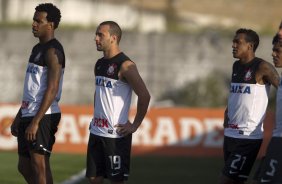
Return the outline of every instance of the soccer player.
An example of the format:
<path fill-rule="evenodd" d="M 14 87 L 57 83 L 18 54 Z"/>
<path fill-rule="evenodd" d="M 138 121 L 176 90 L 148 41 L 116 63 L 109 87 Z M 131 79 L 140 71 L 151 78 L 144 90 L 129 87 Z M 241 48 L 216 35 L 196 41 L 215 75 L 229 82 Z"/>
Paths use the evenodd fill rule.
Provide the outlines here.
<path fill-rule="evenodd" d="M 274 128 L 273 131 L 272 137 L 268 146 L 266 154 L 264 158 L 260 167 L 261 170 L 258 179 L 258 183 L 278 184 L 282 184 L 282 151 L 281 147 L 282 143 L 282 117 L 280 113 L 281 113 L 282 107 L 282 81 L 280 78 L 280 83 L 277 91 L 276 102 L 276 123 Z M 278 68 L 282 68 L 282 39 L 280 39 L 279 32 L 278 33 L 273 39 L 273 45 L 272 54 L 274 66 Z M 280 31 L 282 34 L 282 28 L 280 24 Z"/>
<path fill-rule="evenodd" d="M 138 71 L 135 63 L 120 50 L 119 43 L 121 39 L 122 33 L 120 26 L 116 22 L 110 21 L 104 21 L 97 27 L 95 39 L 97 50 L 103 52 L 103 57 L 96 62 L 94 71 L 96 88 L 94 98 L 94 117 L 90 124 L 90 132 L 87 155 L 87 166 L 86 175 L 92 184 L 102 184 L 104 178 L 108 178 L 113 184 L 122 184 L 128 179 L 130 167 L 130 157 L 132 133 L 136 131 L 142 122 L 146 114 L 150 99 L 150 95 Z M 128 119 L 128 115 L 131 101 L 132 89 L 138 97 L 137 106 L 137 112 L 132 123 Z"/>
<path fill-rule="evenodd" d="M 18 169 L 25 179 L 28 184 L 52 184 L 53 182 L 52 174 L 49 161 L 53 145 L 55 141 L 55 135 L 61 116 L 60 109 L 58 105 L 61 95 L 64 69 L 65 65 L 65 59 L 64 50 L 61 44 L 54 36 L 54 31 L 58 26 L 60 21 L 61 15 L 60 11 L 57 7 L 50 3 L 40 4 L 35 8 L 35 12 L 33 17 L 32 30 L 33 35 L 39 39 L 39 43 L 34 46 L 31 53 L 27 67 L 26 72 L 22 102 L 21 107 L 14 120 L 11 126 L 11 131 L 12 135 L 16 136 L 18 141 L 18 155 L 19 153 Z"/>
<path fill-rule="evenodd" d="M 233 40 L 232 48 L 233 50 L 233 57 L 238 59 L 233 65 L 232 76 L 227 108 L 225 112 L 224 125 L 224 142 L 223 146 L 224 154 L 224 166 L 220 180 L 220 184 L 241 184 L 248 179 L 249 174 L 259 151 L 262 142 L 263 134 L 262 126 L 268 102 L 268 96 L 271 83 L 273 85 L 277 88 L 279 81 L 279 75 L 273 66 L 264 60 L 255 56 L 255 52 L 259 44 L 259 37 L 256 32 L 250 29 L 241 29 L 243 28 L 237 30 Z"/>

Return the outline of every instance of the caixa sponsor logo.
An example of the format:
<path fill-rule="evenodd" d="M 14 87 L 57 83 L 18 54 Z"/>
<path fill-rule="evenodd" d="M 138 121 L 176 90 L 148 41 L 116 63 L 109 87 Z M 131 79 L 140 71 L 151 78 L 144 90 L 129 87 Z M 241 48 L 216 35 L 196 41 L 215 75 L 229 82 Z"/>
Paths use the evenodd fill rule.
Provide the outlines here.
<path fill-rule="evenodd" d="M 233 93 L 240 93 L 247 94 L 251 94 L 251 90 L 250 86 L 235 85 L 231 85 L 230 92 Z"/>
<path fill-rule="evenodd" d="M 37 66 L 29 65 L 26 71 L 26 73 L 38 74 L 37 73 L 39 72 L 39 68 Z"/>
<path fill-rule="evenodd" d="M 99 86 L 103 86 L 108 88 L 112 88 L 112 82 L 109 80 L 104 79 L 100 78 L 96 78 L 96 85 Z"/>
<path fill-rule="evenodd" d="M 93 125 L 99 127 L 105 128 L 109 128 L 108 124 L 108 120 L 107 119 L 99 118 L 94 118 L 94 120 Z"/>

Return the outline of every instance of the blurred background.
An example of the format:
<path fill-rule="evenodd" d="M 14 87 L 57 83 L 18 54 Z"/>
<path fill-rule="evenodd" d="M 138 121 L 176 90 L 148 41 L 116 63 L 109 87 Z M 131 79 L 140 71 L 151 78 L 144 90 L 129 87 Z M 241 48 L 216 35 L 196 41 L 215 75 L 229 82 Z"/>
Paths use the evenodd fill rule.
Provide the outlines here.
<path fill-rule="evenodd" d="M 66 66 L 61 104 L 65 106 L 62 113 L 76 114 L 73 121 L 75 125 L 80 125 L 84 136 L 81 141 L 85 148 L 87 141 L 87 127 L 91 118 L 94 88 L 94 67 L 96 60 L 102 56 L 102 52 L 97 52 L 94 40 L 97 25 L 106 20 L 114 20 L 120 25 L 123 31 L 123 36 L 120 44 L 123 51 L 134 61 L 150 92 L 152 97 L 149 113 L 144 125 L 154 124 L 156 133 L 159 129 L 166 131 L 175 126 L 177 138 L 183 127 L 176 125 L 184 117 L 196 116 L 202 126 L 207 118 L 217 117 L 216 130 L 222 135 L 221 126 L 223 119 L 223 112 L 227 102 L 232 65 L 234 61 L 232 57 L 232 41 L 235 31 L 240 28 L 249 28 L 254 30 L 260 35 L 260 44 L 256 55 L 272 63 L 272 38 L 278 29 L 282 17 L 281 13 L 282 1 L 278 0 L 137 0 L 57 0 L 50 1 L 34 0 L 0 0 L 0 131 L 0 149 L 5 150 L 2 161 L 9 155 L 14 155 L 8 163 L 14 163 L 11 172 L 16 173 L 16 140 L 10 138 L 9 129 L 10 122 L 17 111 L 21 100 L 26 65 L 32 48 L 38 41 L 31 32 L 31 25 L 35 7 L 40 3 L 49 2 L 53 3 L 61 10 L 62 18 L 59 27 L 56 31 L 56 37 L 64 46 L 66 57 Z M 206 183 L 206 181 L 216 181 L 222 165 L 221 150 L 222 136 L 213 144 L 217 154 L 211 154 L 212 159 L 208 159 L 208 154 L 204 154 L 205 149 L 200 149 L 193 154 L 188 153 L 198 147 L 204 147 L 203 143 L 196 146 L 183 146 L 174 157 L 169 165 L 175 173 L 162 180 L 155 175 L 149 176 L 150 171 L 146 165 L 143 171 L 137 172 L 145 161 L 151 164 L 161 165 L 167 162 L 167 156 L 179 147 L 173 146 L 169 152 L 161 151 L 165 155 L 164 159 L 159 161 L 154 157 L 146 155 L 146 159 L 135 157 L 132 165 L 136 176 L 131 183 L 151 183 L 140 179 L 145 174 L 154 183 L 169 182 L 169 178 L 177 178 L 180 182 L 188 179 L 197 184 Z M 83 161 L 72 165 L 78 169 L 67 173 L 61 178 L 64 169 L 56 166 L 60 161 L 54 161 L 56 174 L 56 183 L 60 183 L 78 173 L 84 168 L 84 155 L 74 155 Z M 193 162 L 205 164 L 192 169 L 208 168 L 213 164 L 215 173 L 208 172 L 185 175 L 191 170 L 186 166 Z M 77 136 L 71 130 L 71 120 L 63 117 L 62 126 L 70 131 L 64 134 L 59 131 L 59 145 L 62 135 L 66 137 Z M 174 140 L 172 134 L 158 136 L 177 145 L 180 139 Z M 270 111 L 274 106 L 275 92 L 272 90 L 270 97 Z M 174 125 L 160 120 L 159 116 L 168 116 Z M 200 160 L 193 159 L 197 154 L 206 156 Z M 0 170 L 0 175 L 7 175 L 6 167 Z M 13 183 L 11 179 L 2 181 L 0 176 L 0 183 Z M 133 145 L 141 145 L 140 140 L 136 138 Z M 132 106 L 135 107 L 136 98 L 133 94 Z M 196 126 L 190 130 L 197 136 Z M 141 129 L 137 135 L 145 139 Z M 56 160 L 61 160 L 68 157 L 64 155 Z M 202 178 L 208 173 L 212 176 Z M 81 121 L 81 114 L 86 115 Z M 152 140 L 157 146 L 157 139 Z M 190 157 L 183 157 L 186 152 Z M 87 108 L 79 115 L 81 109 Z M 57 150 L 65 146 L 57 146 Z M 63 165 L 70 163 L 68 159 Z M 23 183 L 17 179 L 15 183 Z M 207 125 L 203 130 L 208 131 Z M 168 164 L 160 167 L 167 168 Z M 68 110 L 71 106 L 75 110 Z M 62 154 L 69 151 L 62 150 Z M 167 109 L 164 112 L 158 109 Z M 182 163 L 183 169 L 178 165 Z M 18 178 L 12 176 L 8 178 Z"/>
<path fill-rule="evenodd" d="M 53 2 L 61 9 L 62 17 L 56 36 L 64 45 L 67 59 L 67 66 L 61 103 L 66 104 L 93 104 L 94 75 L 93 70 L 96 60 L 101 57 L 102 53 L 96 51 L 94 40 L 96 26 L 101 22 L 107 20 L 113 20 L 119 23 L 124 32 L 121 44 L 123 50 L 137 65 L 152 95 L 152 106 L 191 106 L 218 107 L 225 106 L 231 69 L 233 61 L 231 50 L 232 39 L 236 30 L 241 27 L 253 29 L 259 33 L 261 41 L 257 55 L 271 62 L 271 38 L 277 30 L 281 20 L 280 9 L 282 2 L 278 0 L 216 0 L 212 2 L 207 0 L 82 0 L 54 0 Z M 37 41 L 31 33 L 31 24 L 35 6 L 42 1 L 34 0 L 0 0 L 0 67 L 0 90 L 0 103 L 18 103 L 21 99 L 25 66 L 32 47 Z"/>

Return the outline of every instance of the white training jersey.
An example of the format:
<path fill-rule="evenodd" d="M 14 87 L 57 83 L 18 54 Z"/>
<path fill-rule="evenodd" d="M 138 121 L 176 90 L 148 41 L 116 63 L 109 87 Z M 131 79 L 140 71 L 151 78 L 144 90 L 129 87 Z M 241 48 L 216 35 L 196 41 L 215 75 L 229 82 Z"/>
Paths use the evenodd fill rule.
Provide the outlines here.
<path fill-rule="evenodd" d="M 121 66 L 124 61 L 131 60 L 122 52 L 112 58 L 108 59 L 102 58 L 98 60 L 95 66 L 95 82 L 96 86 L 94 100 L 94 116 L 90 124 L 90 132 L 93 134 L 105 137 L 116 138 L 122 137 L 117 134 L 116 129 L 114 126 L 118 124 L 123 124 L 127 123 L 128 119 L 128 115 L 131 102 L 132 90 L 128 83 L 121 81 L 118 76 L 119 71 Z"/>
<path fill-rule="evenodd" d="M 262 85 L 257 83 L 255 77 L 256 72 L 258 67 L 262 60 L 258 58 L 254 58 L 251 62 L 246 64 L 242 64 L 238 61 L 235 62 L 233 66 L 232 78 L 230 90 L 230 94 L 228 100 L 228 127 L 224 129 L 224 135 L 230 137 L 236 138 L 257 139 L 262 139 L 263 135 L 263 123 L 268 103 L 268 97 L 270 88 L 270 84 Z"/>
<path fill-rule="evenodd" d="M 58 103 L 60 99 L 62 90 L 63 76 L 65 64 L 65 58 L 64 51 L 62 45 L 55 39 L 53 39 L 48 42 L 44 44 L 38 44 L 33 47 L 31 55 L 29 59 L 29 62 L 27 66 L 24 86 L 22 102 L 21 109 L 22 117 L 26 117 L 35 116 L 39 109 L 43 99 L 45 92 L 47 88 L 47 77 L 48 69 L 47 65 L 45 61 L 45 54 L 49 48 L 54 48 L 61 53 L 62 61 L 62 68 L 61 77 L 59 85 L 59 89 L 55 99 L 45 114 L 60 113 L 60 109 Z"/>
<path fill-rule="evenodd" d="M 273 136 L 276 137 L 282 137 L 282 78 L 280 78 L 280 82 L 279 86 L 277 90 L 276 99 L 276 121 L 275 126 L 273 130 Z"/>

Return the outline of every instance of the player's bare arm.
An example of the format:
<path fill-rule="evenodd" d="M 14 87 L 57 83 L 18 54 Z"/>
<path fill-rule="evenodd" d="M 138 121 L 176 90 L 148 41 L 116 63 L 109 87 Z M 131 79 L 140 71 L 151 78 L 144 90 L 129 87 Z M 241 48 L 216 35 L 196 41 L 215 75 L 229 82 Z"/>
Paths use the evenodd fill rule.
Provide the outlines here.
<path fill-rule="evenodd" d="M 269 63 L 265 61 L 264 61 L 260 63 L 258 73 L 259 73 L 261 77 L 259 77 L 258 82 L 261 84 L 269 83 L 273 85 L 276 89 L 278 87 L 279 83 L 279 75 L 274 66 Z"/>
<path fill-rule="evenodd" d="M 119 74 L 119 78 L 124 81 L 128 83 L 136 94 L 138 98 L 137 105 L 137 112 L 135 116 L 134 120 L 132 124 L 129 122 L 127 124 L 123 125 L 117 125 L 118 129 L 117 130 L 120 134 L 125 135 L 129 134 L 130 133 L 134 133 L 138 128 L 142 122 L 147 112 L 148 106 L 149 106 L 150 96 L 149 92 L 137 69 L 136 64 L 130 61 L 126 61 L 122 64 L 121 69 Z"/>
<path fill-rule="evenodd" d="M 94 106 L 95 104 L 96 92 L 95 90 L 94 93 Z M 94 68 L 94 76 L 96 76 L 96 73 Z M 93 67 L 96 68 L 96 67 L 97 66 Z"/>
<path fill-rule="evenodd" d="M 223 127 L 226 128 L 228 127 L 228 120 L 229 122 L 228 113 L 228 107 L 226 107 L 224 114 L 224 120 Z"/>
<path fill-rule="evenodd" d="M 48 69 L 47 88 L 45 93 L 43 99 L 42 103 L 37 113 L 33 119 L 31 123 L 25 132 L 27 140 L 32 141 L 36 139 L 36 134 L 38 127 L 38 125 L 40 121 L 52 103 L 55 98 L 58 91 L 59 85 L 62 70 L 62 56 L 60 52 L 53 48 L 52 48 L 47 51 L 47 53 L 45 58 L 47 65 Z"/>

